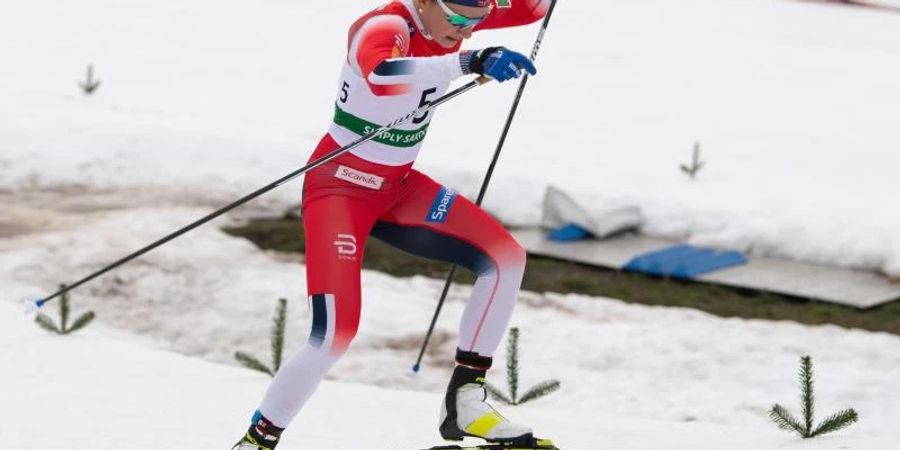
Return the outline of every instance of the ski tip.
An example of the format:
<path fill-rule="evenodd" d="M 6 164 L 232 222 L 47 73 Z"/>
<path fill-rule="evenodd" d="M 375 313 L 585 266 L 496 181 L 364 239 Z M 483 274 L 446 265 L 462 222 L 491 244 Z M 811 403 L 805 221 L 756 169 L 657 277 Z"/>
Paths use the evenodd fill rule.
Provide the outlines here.
<path fill-rule="evenodd" d="M 27 317 L 33 316 L 37 314 L 46 302 L 44 299 L 30 300 L 27 299 L 23 301 L 24 312 Z"/>

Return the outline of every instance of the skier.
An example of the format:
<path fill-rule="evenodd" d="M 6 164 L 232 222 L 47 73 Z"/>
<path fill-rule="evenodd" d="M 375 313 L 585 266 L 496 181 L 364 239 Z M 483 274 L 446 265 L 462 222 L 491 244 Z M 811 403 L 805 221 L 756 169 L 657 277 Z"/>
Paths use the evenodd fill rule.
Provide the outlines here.
<path fill-rule="evenodd" d="M 312 316 L 312 330 L 305 346 L 282 366 L 267 391 L 246 433 L 232 450 L 274 450 L 283 431 L 315 391 L 321 379 L 347 349 L 356 333 L 361 310 L 360 275 L 364 244 L 369 234 L 412 254 L 462 265 L 478 275 L 461 320 L 455 367 L 440 411 L 439 432 L 444 439 L 457 441 L 468 435 L 491 442 L 537 447 L 531 428 L 509 421 L 486 402 L 485 377 L 508 324 L 524 272 L 526 252 L 498 222 L 473 203 L 412 168 L 434 112 L 430 111 L 308 173 L 304 182 L 302 214 L 306 235 L 307 286 Z M 338 85 L 333 122 L 311 157 L 310 162 L 407 113 L 442 95 L 455 78 L 476 73 L 501 82 L 520 77 L 524 71 L 535 74 L 533 63 L 523 54 L 501 47 L 460 51 L 461 42 L 479 30 L 518 26 L 534 22 L 546 15 L 550 0 L 395 0 L 359 18 L 349 29 L 348 52 Z M 463 133 L 456 145 L 472 145 Z"/>

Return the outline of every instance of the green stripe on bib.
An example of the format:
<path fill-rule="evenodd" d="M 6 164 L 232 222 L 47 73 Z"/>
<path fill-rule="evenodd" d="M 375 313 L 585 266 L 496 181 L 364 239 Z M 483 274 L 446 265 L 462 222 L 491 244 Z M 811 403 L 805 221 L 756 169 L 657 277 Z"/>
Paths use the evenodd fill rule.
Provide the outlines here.
<path fill-rule="evenodd" d="M 418 144 L 424 139 L 429 124 L 427 124 L 416 130 L 400 130 L 392 129 L 381 133 L 372 140 L 384 145 L 403 148 L 412 147 Z M 370 122 L 344 111 L 336 104 L 335 107 L 334 123 L 352 132 L 361 136 L 370 133 L 379 129 L 381 125 Z"/>

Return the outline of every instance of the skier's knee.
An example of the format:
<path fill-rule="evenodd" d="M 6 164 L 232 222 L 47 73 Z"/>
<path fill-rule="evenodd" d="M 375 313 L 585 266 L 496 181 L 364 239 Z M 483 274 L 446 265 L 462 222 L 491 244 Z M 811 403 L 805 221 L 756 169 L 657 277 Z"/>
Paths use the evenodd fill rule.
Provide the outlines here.
<path fill-rule="evenodd" d="M 512 248 L 511 253 L 513 254 L 513 258 L 516 264 L 524 270 L 527 258 L 527 253 L 523 246 L 517 242 L 514 238 L 510 237 L 511 241 L 510 247 Z"/>
<path fill-rule="evenodd" d="M 502 268 L 509 273 L 519 273 L 519 276 L 524 273 L 527 255 L 525 249 L 509 234 L 506 239 L 498 243 L 498 247 L 495 251 L 498 255 L 497 259 Z"/>
<path fill-rule="evenodd" d="M 311 347 L 316 348 L 333 356 L 339 356 L 344 354 L 358 331 L 358 315 L 354 317 L 348 316 L 339 318 L 333 294 L 314 294 L 309 296 L 312 310 L 312 323 L 307 345 Z"/>

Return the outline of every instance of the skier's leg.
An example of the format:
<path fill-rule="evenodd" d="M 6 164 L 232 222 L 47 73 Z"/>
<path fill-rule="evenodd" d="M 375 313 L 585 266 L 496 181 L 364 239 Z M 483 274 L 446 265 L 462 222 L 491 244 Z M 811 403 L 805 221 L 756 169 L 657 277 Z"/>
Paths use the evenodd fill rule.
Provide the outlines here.
<path fill-rule="evenodd" d="M 306 238 L 306 261 L 308 302 L 312 312 L 312 323 L 309 337 L 305 345 L 281 367 L 268 389 L 254 418 L 248 436 L 265 448 L 273 448 L 281 432 L 291 421 L 311 396 L 328 371 L 347 349 L 356 333 L 360 315 L 360 272 L 365 242 L 377 214 L 366 199 L 335 195 L 330 195 L 313 199 L 304 205 L 303 216 Z"/>
<path fill-rule="evenodd" d="M 482 359 L 492 357 L 503 337 L 513 310 L 524 272 L 526 257 L 525 251 L 502 225 L 478 206 L 419 172 L 413 170 L 406 181 L 406 189 L 398 203 L 381 215 L 372 231 L 372 236 L 410 253 L 429 258 L 458 264 L 474 272 L 478 277 L 460 323 L 459 345 L 460 355 L 473 365 L 484 365 Z"/>
<path fill-rule="evenodd" d="M 408 187 L 400 202 L 380 217 L 372 232 L 373 236 L 413 254 L 458 264 L 473 271 L 478 277 L 462 317 L 456 358 L 458 363 L 451 380 L 442 410 L 441 433 L 447 439 L 460 439 L 466 435 L 481 437 L 492 441 L 531 440 L 531 429 L 513 423 L 501 416 L 485 401 L 484 378 L 492 363 L 492 357 L 504 335 L 517 297 L 525 267 L 526 253 L 503 226 L 472 202 L 441 186 L 426 176 L 413 171 L 407 181 Z"/>

